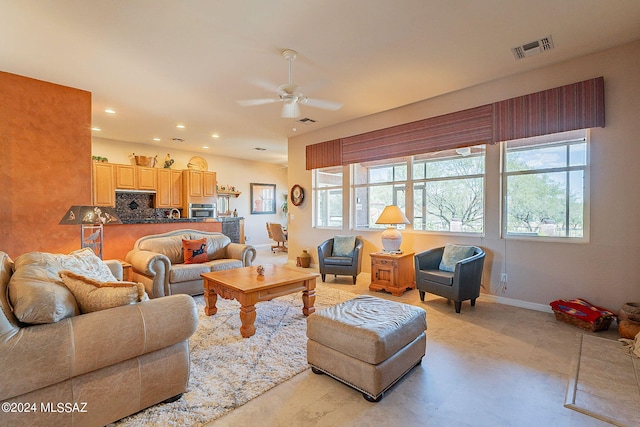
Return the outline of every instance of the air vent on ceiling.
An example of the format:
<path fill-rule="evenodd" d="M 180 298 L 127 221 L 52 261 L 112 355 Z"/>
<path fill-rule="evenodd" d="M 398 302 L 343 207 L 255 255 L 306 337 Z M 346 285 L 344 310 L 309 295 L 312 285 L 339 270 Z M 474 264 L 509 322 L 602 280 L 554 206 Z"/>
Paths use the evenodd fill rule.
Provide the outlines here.
<path fill-rule="evenodd" d="M 316 123 L 316 120 L 315 120 L 308 118 L 302 118 L 296 121 L 303 124 L 311 124 Z"/>
<path fill-rule="evenodd" d="M 551 35 L 542 38 L 525 44 L 524 45 L 515 47 L 511 49 L 514 56 L 516 60 L 519 60 L 528 57 L 536 55 L 542 52 L 550 50 L 554 48 L 553 41 Z"/>
<path fill-rule="evenodd" d="M 179 138 L 175 137 L 177 138 L 172 138 L 172 141 L 175 142 L 180 143 L 185 142 L 185 139 L 181 138 Z"/>

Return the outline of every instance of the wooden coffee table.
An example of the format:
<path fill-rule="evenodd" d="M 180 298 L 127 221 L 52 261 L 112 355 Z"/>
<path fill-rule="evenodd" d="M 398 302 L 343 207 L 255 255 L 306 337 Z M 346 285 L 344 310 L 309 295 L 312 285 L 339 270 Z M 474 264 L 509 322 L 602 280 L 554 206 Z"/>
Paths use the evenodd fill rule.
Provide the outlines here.
<path fill-rule="evenodd" d="M 306 317 L 314 312 L 316 278 L 318 274 L 280 265 L 263 265 L 265 271 L 263 276 L 257 275 L 257 266 L 238 268 L 201 274 L 204 280 L 205 315 L 214 315 L 217 311 L 216 304 L 218 296 L 227 299 L 236 299 L 240 304 L 241 334 L 245 339 L 255 334 L 254 322 L 256 318 L 255 304 L 292 293 L 302 291 L 303 313 Z"/>

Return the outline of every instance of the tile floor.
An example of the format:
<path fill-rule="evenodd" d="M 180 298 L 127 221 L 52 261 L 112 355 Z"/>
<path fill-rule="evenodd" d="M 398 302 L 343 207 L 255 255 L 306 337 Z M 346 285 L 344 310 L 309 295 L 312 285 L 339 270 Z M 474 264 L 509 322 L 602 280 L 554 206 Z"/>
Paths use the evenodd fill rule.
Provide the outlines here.
<path fill-rule="evenodd" d="M 212 422 L 208 426 L 366 426 L 588 426 L 604 426 L 609 424 L 563 407 L 572 357 L 577 350 L 576 336 L 584 331 L 573 326 L 557 322 L 552 314 L 493 303 L 479 298 L 474 308 L 464 301 L 460 315 L 445 299 L 427 294 L 426 301 L 421 303 L 417 290 L 410 290 L 401 297 L 394 297 L 384 292 L 374 292 L 376 296 L 424 307 L 427 312 L 427 349 L 421 365 L 414 369 L 390 390 L 378 404 L 365 401 L 360 393 L 324 375 L 316 375 L 308 370 L 279 385 L 234 411 Z M 369 275 L 362 272 L 354 286 L 350 277 L 328 276 L 326 285 L 358 294 L 368 294 Z M 268 251 L 260 251 L 258 263 L 285 263 L 286 254 L 273 255 Z M 618 339 L 617 324 L 613 323 L 609 331 L 593 334 L 600 337 Z"/>

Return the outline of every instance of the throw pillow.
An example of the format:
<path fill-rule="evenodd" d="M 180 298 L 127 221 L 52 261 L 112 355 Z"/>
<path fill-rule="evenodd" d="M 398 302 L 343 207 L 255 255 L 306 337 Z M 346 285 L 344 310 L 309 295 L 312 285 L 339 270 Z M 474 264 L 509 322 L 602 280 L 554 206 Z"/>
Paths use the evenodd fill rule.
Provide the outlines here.
<path fill-rule="evenodd" d="M 450 244 L 446 244 L 441 262 L 438 269 L 450 272 L 454 272 L 456 263 L 466 258 L 471 257 L 474 253 L 474 247 L 468 246 Z"/>
<path fill-rule="evenodd" d="M 59 263 L 62 270 L 67 270 L 101 281 L 116 281 L 116 279 L 107 265 L 89 248 L 84 248 L 72 252 L 68 255 L 63 255 L 59 256 Z"/>
<path fill-rule="evenodd" d="M 203 263 L 208 261 L 207 246 L 207 241 L 206 237 L 201 239 L 193 240 L 189 240 L 183 239 L 182 242 L 184 254 L 184 264 L 190 264 Z"/>
<path fill-rule="evenodd" d="M 148 299 L 143 283 L 113 281 L 103 282 L 90 278 L 66 270 L 59 272 L 59 275 L 65 285 L 71 292 L 75 298 L 79 307 L 81 313 L 87 313 L 140 302 Z"/>
<path fill-rule="evenodd" d="M 57 322 L 65 318 L 72 317 L 80 313 L 73 295 L 63 284 L 58 276 L 59 265 L 54 254 L 39 252 L 29 252 L 17 257 L 14 263 L 14 272 L 10 280 L 8 292 L 14 315 L 20 322 L 28 324 L 44 324 Z"/>
<path fill-rule="evenodd" d="M 333 247 L 332 256 L 345 257 L 352 257 L 355 246 L 356 238 L 355 236 L 334 236 L 334 240 Z"/>
<path fill-rule="evenodd" d="M 57 322 L 65 318 L 80 314 L 74 295 L 65 287 L 58 274 L 59 271 L 68 270 L 101 281 L 117 281 L 109 268 L 90 248 L 84 248 L 72 252 L 68 255 L 42 252 L 30 252 L 19 256 L 14 262 L 14 273 L 9 283 L 9 296 L 15 317 L 23 323 L 32 324 L 41 324 Z"/>

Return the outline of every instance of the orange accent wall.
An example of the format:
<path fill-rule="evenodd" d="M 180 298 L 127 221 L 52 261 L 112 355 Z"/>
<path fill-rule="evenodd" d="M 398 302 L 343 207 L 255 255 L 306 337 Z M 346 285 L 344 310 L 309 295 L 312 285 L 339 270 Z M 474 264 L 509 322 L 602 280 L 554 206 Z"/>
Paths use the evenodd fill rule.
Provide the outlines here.
<path fill-rule="evenodd" d="M 7 73 L 0 71 L 0 250 L 8 253 L 12 258 L 28 251 L 69 252 L 80 247 L 80 226 L 63 226 L 58 223 L 70 205 L 90 205 L 91 198 L 91 93 L 81 90 Z"/>
<path fill-rule="evenodd" d="M 137 239 L 147 235 L 163 233 L 180 229 L 191 229 L 203 231 L 221 232 L 222 228 L 222 223 L 218 222 L 205 222 L 191 223 L 177 222 L 175 223 L 145 224 L 127 224 L 109 225 L 104 227 L 103 252 L 103 259 L 119 259 L 124 260 L 127 254 L 133 247 Z"/>

